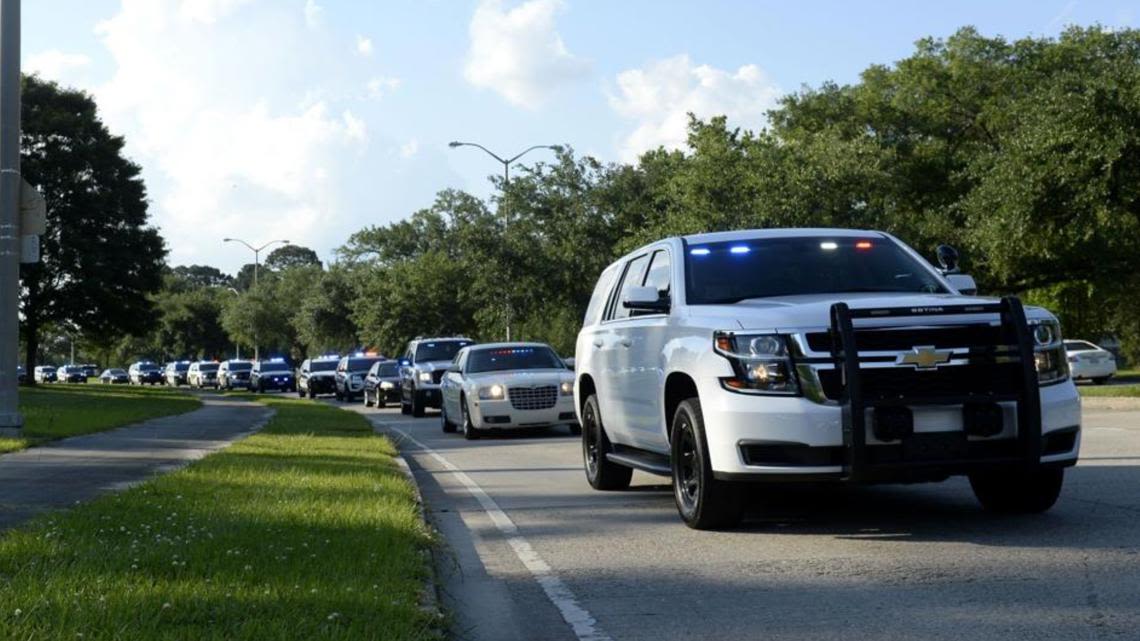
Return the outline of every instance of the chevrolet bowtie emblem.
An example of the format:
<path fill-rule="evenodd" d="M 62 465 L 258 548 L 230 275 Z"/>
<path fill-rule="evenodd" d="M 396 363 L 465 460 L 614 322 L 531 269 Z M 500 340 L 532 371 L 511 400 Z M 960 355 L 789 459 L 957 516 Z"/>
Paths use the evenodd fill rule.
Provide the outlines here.
<path fill-rule="evenodd" d="M 943 364 L 950 362 L 952 355 L 952 349 L 941 350 L 937 349 L 933 346 L 915 346 L 911 352 L 899 355 L 896 361 L 896 365 L 912 365 L 918 370 L 932 370 Z"/>

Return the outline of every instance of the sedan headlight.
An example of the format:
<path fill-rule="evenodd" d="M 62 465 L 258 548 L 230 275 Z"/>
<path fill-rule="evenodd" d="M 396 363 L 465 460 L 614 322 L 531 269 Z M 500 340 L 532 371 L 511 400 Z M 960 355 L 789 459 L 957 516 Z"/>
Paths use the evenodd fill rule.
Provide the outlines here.
<path fill-rule="evenodd" d="M 1046 385 L 1063 381 L 1069 377 L 1068 359 L 1062 343 L 1061 331 L 1059 322 L 1054 320 L 1030 321 L 1030 329 L 1033 335 L 1035 352 L 1034 357 L 1039 385 Z"/>
<path fill-rule="evenodd" d="M 431 372 L 425 372 L 418 372 L 418 381 L 426 383 L 432 383 L 432 376 Z"/>
<path fill-rule="evenodd" d="M 385 381 L 380 383 L 379 387 L 384 390 L 390 390 L 394 388 L 394 386 L 391 382 Z"/>
<path fill-rule="evenodd" d="M 800 393 L 792 372 L 792 368 L 785 337 L 778 334 L 737 334 L 733 332 L 722 331 L 714 333 L 714 351 L 729 360 L 733 370 L 733 376 L 721 378 L 722 385 L 732 391 L 755 394 L 794 395 Z"/>
<path fill-rule="evenodd" d="M 560 386 L 560 394 L 563 396 L 572 396 L 574 392 L 574 381 L 563 381 Z"/>
<path fill-rule="evenodd" d="M 494 384 L 487 386 L 479 386 L 478 395 L 481 400 L 503 400 L 505 397 L 505 389 L 503 385 L 499 384 Z"/>

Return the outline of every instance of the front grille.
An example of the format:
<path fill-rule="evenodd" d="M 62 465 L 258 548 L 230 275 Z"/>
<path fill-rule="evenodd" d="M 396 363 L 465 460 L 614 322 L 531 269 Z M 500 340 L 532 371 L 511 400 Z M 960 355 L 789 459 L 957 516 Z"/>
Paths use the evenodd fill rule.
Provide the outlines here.
<path fill-rule="evenodd" d="M 1001 326 L 977 323 L 972 324 L 925 327 L 855 329 L 855 341 L 860 351 L 876 351 L 909 350 L 915 346 L 933 346 L 937 348 L 952 348 L 989 345 L 1014 342 L 1010 337 L 1003 337 Z M 829 332 L 813 332 L 806 335 L 808 347 L 813 351 L 831 353 L 833 345 L 832 338 Z"/>
<path fill-rule="evenodd" d="M 550 409 L 556 404 L 558 396 L 558 387 L 553 385 L 532 387 L 508 387 L 508 393 L 512 408 L 520 410 L 539 410 Z"/>
<path fill-rule="evenodd" d="M 442 379 L 446 372 L 446 370 L 440 369 L 441 370 L 436 370 L 432 372 L 432 380 L 434 384 L 440 384 Z"/>
<path fill-rule="evenodd" d="M 865 368 L 860 370 L 864 398 L 870 405 L 877 401 L 910 398 L 958 397 L 976 395 L 983 397 L 995 394 L 1016 394 L 1021 386 L 1020 364 L 1015 361 L 1006 363 L 973 363 L 965 365 L 946 366 L 930 371 L 919 371 L 911 367 Z M 825 397 L 831 400 L 840 400 L 843 392 L 843 384 L 840 369 L 817 370 Z"/>

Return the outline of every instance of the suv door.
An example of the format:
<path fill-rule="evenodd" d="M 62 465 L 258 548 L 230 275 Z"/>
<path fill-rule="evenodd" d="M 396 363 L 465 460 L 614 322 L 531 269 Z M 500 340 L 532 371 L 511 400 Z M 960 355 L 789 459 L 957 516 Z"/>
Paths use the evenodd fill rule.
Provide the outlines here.
<path fill-rule="evenodd" d="M 668 452 L 667 418 L 662 423 L 664 378 L 664 350 L 669 334 L 669 314 L 662 312 L 634 312 L 622 324 L 622 334 L 628 341 L 626 358 L 628 363 L 623 379 L 618 387 L 624 394 L 622 401 L 634 446 L 660 452 Z M 655 287 L 661 297 L 670 297 L 672 292 L 672 258 L 668 248 L 662 247 L 652 251 L 649 265 L 641 285 Z"/>
<path fill-rule="evenodd" d="M 644 253 L 627 261 L 617 285 L 612 293 L 601 322 L 592 339 L 598 400 L 603 424 L 609 437 L 618 443 L 633 444 L 632 428 L 626 403 L 629 393 L 624 386 L 629 384 L 630 362 L 629 347 L 632 343 L 625 326 L 630 311 L 621 306 L 621 301 L 630 288 L 641 285 L 651 254 Z"/>

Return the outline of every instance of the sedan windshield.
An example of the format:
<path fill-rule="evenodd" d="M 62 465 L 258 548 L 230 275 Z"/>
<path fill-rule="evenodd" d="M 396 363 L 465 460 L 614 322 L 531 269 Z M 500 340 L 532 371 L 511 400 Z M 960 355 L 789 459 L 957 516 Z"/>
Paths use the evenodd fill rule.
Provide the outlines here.
<path fill-rule="evenodd" d="M 416 350 L 415 357 L 416 362 L 452 360 L 461 348 L 471 344 L 469 341 L 456 341 L 445 341 L 427 342 L 419 344 Z"/>
<path fill-rule="evenodd" d="M 1084 351 L 1099 350 L 1100 348 L 1092 344 L 1085 341 L 1072 340 L 1064 342 L 1065 350 L 1069 352 Z"/>
<path fill-rule="evenodd" d="M 565 369 L 565 365 L 551 349 L 546 347 L 517 347 L 513 348 L 495 348 L 473 351 L 468 355 L 467 373 L 474 373 L 513 370 L 542 369 Z"/>
<path fill-rule="evenodd" d="M 382 377 L 389 378 L 398 376 L 399 373 L 398 368 L 398 363 L 394 361 L 388 363 L 384 363 L 379 366 L 377 370 L 377 376 Z"/>
<path fill-rule="evenodd" d="M 689 245 L 686 260 L 687 300 L 689 304 L 729 304 L 748 299 L 813 294 L 877 292 L 890 293 L 946 293 L 946 289 L 928 269 L 892 241 L 881 237 L 873 238 L 811 236 L 805 237 L 771 238 Z"/>

